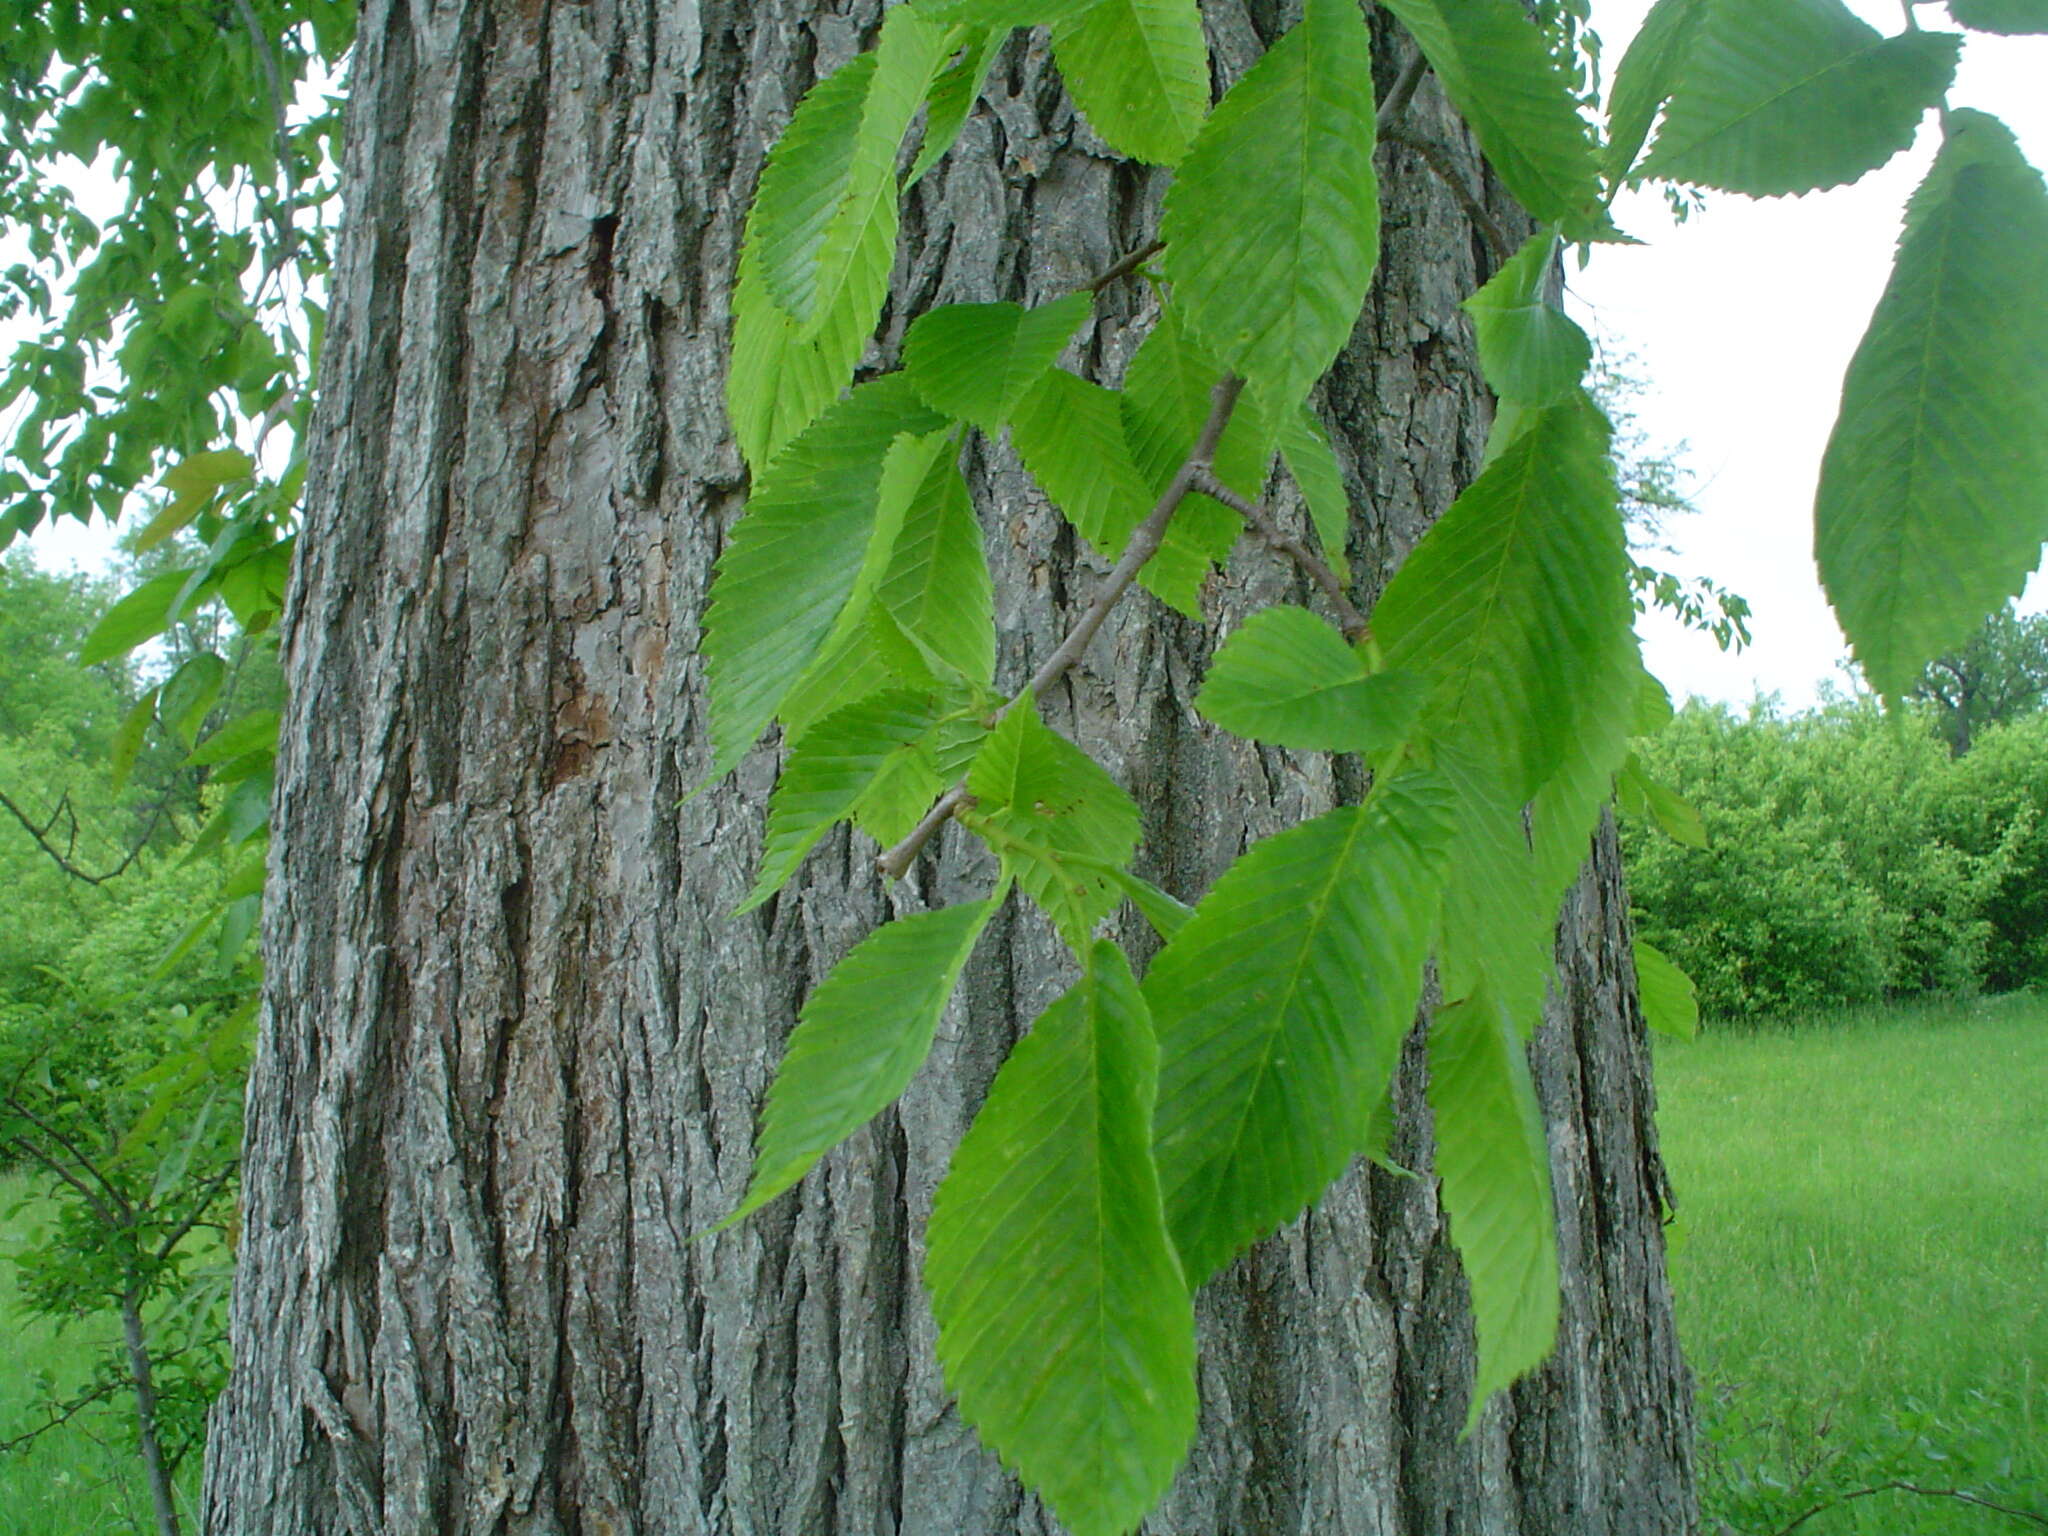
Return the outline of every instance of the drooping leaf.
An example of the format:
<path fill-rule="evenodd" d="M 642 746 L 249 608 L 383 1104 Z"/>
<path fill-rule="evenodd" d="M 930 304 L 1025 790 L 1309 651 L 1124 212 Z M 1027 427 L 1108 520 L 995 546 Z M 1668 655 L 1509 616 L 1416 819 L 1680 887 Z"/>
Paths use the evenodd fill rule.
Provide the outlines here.
<path fill-rule="evenodd" d="M 1693 1040 L 1700 1025 L 1696 986 L 1691 978 L 1657 949 L 1638 938 L 1633 945 L 1639 997 L 1646 1025 L 1653 1030 L 1678 1039 Z"/>
<path fill-rule="evenodd" d="M 941 684 L 912 643 L 881 604 L 867 603 L 855 624 L 836 629 L 783 699 L 775 712 L 787 746 L 797 746 L 817 722 L 840 707 L 894 687 L 934 693 Z"/>
<path fill-rule="evenodd" d="M 1708 847 L 1708 838 L 1698 810 L 1678 793 L 1649 775 L 1636 755 L 1631 754 L 1617 777 L 1617 790 L 1622 809 L 1629 814 L 1649 819 L 1675 841 L 1685 846 L 1702 849 Z"/>
<path fill-rule="evenodd" d="M 1120 154 L 1159 165 L 1177 165 L 1201 125 L 1211 100 L 1207 47 L 1197 0 L 1101 0 L 1082 14 L 1055 27 L 1053 35 L 1055 58 L 1070 95 L 1096 133 Z"/>
<path fill-rule="evenodd" d="M 1568 221 L 1590 209 L 1597 192 L 1597 165 L 1589 130 L 1578 109 L 1576 85 L 1568 66 L 1556 54 L 1526 8 L 1514 0 L 1386 0 L 1387 6 L 1411 32 L 1453 103 L 1477 136 L 1488 161 L 1519 202 L 1538 220 Z"/>
<path fill-rule="evenodd" d="M 864 384 L 826 413 L 768 466 L 718 562 L 703 647 L 708 663 L 715 773 L 727 771 L 766 728 L 783 699 L 830 638 L 874 555 L 885 457 L 898 435 L 936 433 L 947 424 L 923 406 L 900 374 Z M 881 546 L 884 556 L 893 543 L 892 528 Z"/>
<path fill-rule="evenodd" d="M 890 690 L 850 704 L 820 720 L 791 753 L 773 792 L 760 871 L 756 883 L 738 912 L 750 911 L 781 889 L 819 839 L 837 823 L 848 818 L 882 772 L 893 750 L 917 741 L 934 723 L 938 709 L 932 697 L 905 690 Z"/>
<path fill-rule="evenodd" d="M 1027 695 L 1014 706 L 983 743 L 968 773 L 967 785 L 977 804 L 962 821 L 991 844 L 1022 888 L 1040 906 L 1077 952 L 1086 950 L 1094 925 L 1120 901 L 1120 887 L 1092 864 L 1126 864 L 1139 836 L 1140 818 L 1132 800 L 1091 757 L 1045 725 Z"/>
<path fill-rule="evenodd" d="M 1632 171 L 1676 80 L 1707 0 L 1656 0 L 1614 72 L 1614 88 L 1607 100 L 1607 180 L 1619 184 Z"/>
<path fill-rule="evenodd" d="M 1378 753 L 1406 741 L 1424 700 L 1425 682 L 1418 674 L 1398 672 L 1371 674 L 1363 657 L 1328 624 L 1303 608 L 1279 605 L 1258 611 L 1225 642 L 1213 661 L 1195 705 L 1204 717 L 1234 734 L 1297 750 Z"/>
<path fill-rule="evenodd" d="M 994 63 L 1011 30 L 1004 26 L 983 26 L 975 31 L 954 61 L 941 70 L 930 90 L 924 138 L 905 187 L 915 185 L 952 149 L 983 90 Z"/>
<path fill-rule="evenodd" d="M 1169 303 L 1131 361 L 1120 396 L 1126 440 L 1135 465 L 1155 496 L 1165 490 L 1195 445 L 1212 410 L 1214 389 L 1226 372 L 1219 360 L 1188 334 L 1177 306 Z M 1139 572 L 1139 581 L 1163 602 L 1192 617 L 1200 617 L 1199 591 L 1212 565 L 1225 562 L 1243 527 L 1239 514 L 1203 495 L 1189 495 L 1168 527 L 1164 547 Z M 1231 489 L 1252 500 L 1260 495 L 1278 443 L 1278 417 L 1248 390 L 1240 395 L 1215 456 L 1214 473 Z"/>
<path fill-rule="evenodd" d="M 878 600 L 928 663 L 985 687 L 992 679 L 995 661 L 992 584 L 981 529 L 951 444 L 942 447 L 908 501 L 888 564 L 875 591 Z"/>
<path fill-rule="evenodd" d="M 1548 1146 L 1523 1043 L 1512 1021 L 1491 997 L 1483 995 L 1440 1010 L 1429 1028 L 1429 1098 L 1434 1118 L 1441 1197 L 1471 1292 L 1480 1356 L 1466 1424 L 1475 1424 L 1487 1398 L 1541 1363 L 1554 1346 L 1559 1313 L 1559 1280 Z"/>
<path fill-rule="evenodd" d="M 116 602 L 97 622 L 82 644 L 79 659 L 81 665 L 90 666 L 122 657 L 169 628 L 180 597 L 196 572 L 195 568 L 185 567 L 159 573 Z"/>
<path fill-rule="evenodd" d="M 228 675 L 228 666 L 222 658 L 210 652 L 199 652 L 185 660 L 162 686 L 158 699 L 157 716 L 166 731 L 190 744 L 195 740 L 200 724 L 219 696 Z"/>
<path fill-rule="evenodd" d="M 1143 986 L 1159 1032 L 1162 1061 L 1156 1144 L 1169 1225 L 1191 1282 L 1199 1285 L 1247 1245 L 1292 1219 L 1319 1195 L 1363 1144 L 1369 1118 L 1413 1019 L 1450 831 L 1447 798 L 1434 785 L 1411 777 L 1382 786 L 1365 806 L 1336 810 L 1256 844 L 1226 872 L 1154 963 Z"/>
<path fill-rule="evenodd" d="M 1949 0 L 1948 9 L 1956 21 L 1975 30 L 2008 35 L 2048 33 L 2048 0 Z"/>
<path fill-rule="evenodd" d="M 1307 506 L 1323 558 L 1342 582 L 1350 582 L 1346 553 L 1350 527 L 1350 504 L 1338 463 L 1328 437 L 1312 410 L 1306 404 L 1282 421 L 1280 445 L 1284 460 Z"/>
<path fill-rule="evenodd" d="M 853 948 L 806 1000 L 762 1113 L 753 1174 L 745 1201 L 719 1228 L 737 1222 L 804 1178 L 818 1159 L 897 1098 L 923 1061 L 962 968 L 1000 898 L 910 915 L 885 924 Z"/>
<path fill-rule="evenodd" d="M 1823 461 L 1816 510 L 1816 560 L 1836 613 L 1872 686 L 1891 696 L 1912 687 L 1925 663 L 1956 643 L 2026 582 L 2048 537 L 2048 192 L 2001 122 L 1982 113 L 1959 110 L 1949 114 L 1943 148 L 1909 205 L 1894 271 L 1845 379 L 1841 412 Z"/>
<path fill-rule="evenodd" d="M 1583 330 L 1548 299 L 1545 289 L 1560 244 L 1554 233 L 1543 231 L 1531 237 L 1494 277 L 1461 305 L 1473 320 L 1483 375 L 1500 399 L 1536 407 L 1555 404 L 1574 393 L 1592 360 L 1592 345 Z"/>
<path fill-rule="evenodd" d="M 1192 1299 L 1167 1233 L 1150 1142 L 1159 1061 L 1145 1005 L 1120 950 L 1101 941 L 1090 948 L 1083 979 L 1043 1014 L 1006 1061 L 934 1198 L 926 1272 L 938 1328 L 937 1353 L 963 1414 L 1077 1536 L 1124 1536 L 1163 1495 L 1192 1438 L 1197 1417 Z"/>
<path fill-rule="evenodd" d="M 132 540 L 137 553 L 151 550 L 190 524 L 209 505 L 222 486 L 251 477 L 256 469 L 253 458 L 238 450 L 215 450 L 190 455 L 164 474 L 161 485 L 173 493 L 171 499 Z"/>
<path fill-rule="evenodd" d="M 1534 795 L 1559 767 L 1590 714 L 1585 679 L 1604 672 L 1615 640 L 1632 625 L 1626 554 L 1615 488 L 1605 455 L 1608 431 L 1604 419 L 1582 398 L 1530 413 L 1529 425 L 1431 529 L 1402 566 L 1375 609 L 1374 626 L 1389 668 L 1419 671 L 1433 683 L 1420 728 L 1434 740 L 1470 742 L 1477 755 L 1500 766 L 1501 789 L 1515 805 Z"/>
<path fill-rule="evenodd" d="M 1010 427 L 1011 442 L 1032 477 L 1073 526 L 1099 553 L 1113 560 L 1121 555 L 1132 533 L 1150 510 L 1156 493 L 1134 462 L 1125 432 L 1122 395 L 1058 369 L 1045 374 L 1019 404 Z"/>
<path fill-rule="evenodd" d="M 1640 174 L 1761 196 L 1803 193 L 1855 181 L 1909 145 L 1919 120 L 1947 91 L 1959 57 L 1960 37 L 1916 30 L 1885 38 L 1837 0 L 1705 0 L 1705 11 L 1687 40 L 1663 124 Z"/>
<path fill-rule="evenodd" d="M 758 471 L 837 400 L 861 356 L 885 295 L 879 287 L 874 291 L 872 308 L 864 317 L 847 308 L 827 332 L 805 339 L 800 326 L 775 304 L 743 253 L 732 297 L 733 337 L 727 384 L 728 411 L 741 452 L 749 466 Z"/>
<path fill-rule="evenodd" d="M 249 754 L 275 750 L 279 726 L 279 716 L 275 710 L 261 710 L 238 717 L 202 741 L 187 757 L 186 763 L 193 766 L 222 764 Z"/>
<path fill-rule="evenodd" d="M 109 750 L 109 763 L 112 788 L 117 795 L 125 787 L 150 725 L 155 717 L 155 707 L 160 688 L 152 685 L 141 695 L 125 714 L 112 739 Z"/>
<path fill-rule="evenodd" d="M 930 310 L 913 322 L 904 341 L 904 368 L 926 402 L 943 414 L 969 421 L 986 433 L 995 434 L 1010 417 L 1027 392 L 1040 382 L 1090 312 L 1091 296 L 1083 291 L 1030 310 L 1012 303 L 954 304 Z"/>
<path fill-rule="evenodd" d="M 806 322 L 817 309 L 821 272 L 820 261 L 827 234 L 849 196 L 859 147 L 862 117 L 875 76 L 876 53 L 858 54 L 807 92 L 764 163 L 746 232 L 746 256 L 767 294 L 789 318 Z"/>
<path fill-rule="evenodd" d="M 1161 224 L 1165 269 L 1192 331 L 1224 366 L 1243 376 L 1277 414 L 1291 412 L 1334 359 L 1356 323 L 1377 262 L 1379 230 L 1370 41 L 1362 13 L 1352 0 L 1308 0 L 1302 19 L 1235 84 L 1204 125 L 1166 195 Z"/>

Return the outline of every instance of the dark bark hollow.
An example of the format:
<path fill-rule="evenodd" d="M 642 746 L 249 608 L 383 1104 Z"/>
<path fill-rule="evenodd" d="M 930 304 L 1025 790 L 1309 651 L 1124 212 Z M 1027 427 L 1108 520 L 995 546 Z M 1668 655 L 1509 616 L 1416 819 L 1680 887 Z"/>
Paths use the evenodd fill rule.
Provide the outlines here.
<path fill-rule="evenodd" d="M 728 288 L 744 201 L 793 100 L 872 30 L 873 0 L 840 17 L 796 0 L 370 0 L 361 19 L 347 164 L 351 194 L 287 635 L 293 690 L 281 754 L 263 1034 L 251 1093 L 234 1380 L 218 1409 L 206 1481 L 207 1530 L 224 1533 L 624 1532 L 804 1536 L 1001 1536 L 1053 1527 L 948 1405 L 918 1277 L 931 1192 L 1004 1051 L 1068 976 L 1050 932 L 1014 907 L 984 939 L 926 1070 L 904 1099 L 786 1198 L 734 1232 L 692 1244 L 742 1193 L 756 1110 L 805 990 L 888 912 L 982 894 L 992 871 L 953 833 L 893 890 L 852 838 L 828 841 L 781 900 L 734 920 L 761 834 L 772 753 L 681 806 L 706 764 L 699 629 L 712 562 L 745 492 L 721 403 Z M 1460 1441 L 1473 1341 L 1430 1180 L 1359 1171 L 1203 1295 L 1202 1433 L 1152 1532 L 1180 1536 L 1485 1532 L 1643 1536 L 1691 1529 L 1690 1398 L 1664 1280 L 1652 1104 L 1612 835 L 1602 834 L 1561 929 L 1562 984 L 1533 1054 L 1551 1127 L 1565 1259 L 1564 1337 L 1555 1359 Z M 1487 261 L 1458 202 L 1408 148 L 1383 148 L 1387 246 L 1375 295 L 1323 400 L 1354 494 L 1353 564 L 1376 586 L 1476 469 L 1488 413 L 1458 305 Z M 1146 810 L 1148 874 L 1192 899 L 1245 844 L 1357 789 L 1327 762 L 1222 741 L 1189 707 L 1218 626 L 1303 588 L 1264 552 L 1243 547 L 1198 627 L 1133 596 L 1046 708 L 1057 726 L 1098 747 Z M 913 196 L 882 362 L 910 313 L 938 300 L 1054 297 L 1151 234 L 1161 179 L 1112 158 L 1063 103 L 1040 39 L 1014 43 L 952 161 Z M 1014 684 L 1053 645 L 1100 571 L 1000 449 L 975 467 L 999 593 L 1003 680 Z M 1088 365 L 1114 379 L 1151 317 L 1143 283 L 1122 281 L 1083 337 Z M 1207 7 L 1220 71 L 1234 78 L 1280 25 L 1265 0 Z M 1428 83 L 1408 119 L 1486 188 L 1466 137 Z M 1427 1169 L 1428 1141 L 1411 1050 L 1401 1161 Z"/>

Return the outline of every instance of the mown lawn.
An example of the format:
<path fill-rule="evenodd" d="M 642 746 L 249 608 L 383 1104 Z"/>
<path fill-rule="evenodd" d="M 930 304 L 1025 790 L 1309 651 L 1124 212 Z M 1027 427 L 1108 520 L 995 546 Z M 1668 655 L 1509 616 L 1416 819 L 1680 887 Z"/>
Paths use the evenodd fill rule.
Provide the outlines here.
<path fill-rule="evenodd" d="M 130 1423 L 132 1400 L 119 1398 L 91 1408 L 25 1447 L 0 1453 L 0 1536 L 124 1536 L 153 1530 L 148 1494 L 134 1451 Z M 59 1329 L 20 1310 L 13 1254 L 23 1234 L 47 1217 L 48 1206 L 33 1200 L 16 1212 L 31 1184 L 21 1175 L 0 1175 L 0 1442 L 10 1441 L 44 1420 L 41 1409 L 47 1382 L 66 1393 L 86 1383 L 101 1347 L 119 1337 L 112 1317 Z M 196 1489 L 197 1466 L 183 1476 L 188 1499 Z"/>
<path fill-rule="evenodd" d="M 2040 1524 L 1950 1498 L 1888 1492 L 1833 1505 L 1796 1527 L 1802 1536 L 2004 1533 L 2048 1528 L 2048 999 L 2017 997 L 1802 1022 L 1797 1028 L 1707 1031 L 1693 1044 L 1659 1043 L 1660 1128 L 1679 1203 L 1674 1270 L 1682 1335 L 1699 1381 L 1706 1533 L 1775 1536 L 1808 1509 L 1885 1482 L 1961 1491 L 2042 1517 Z"/>

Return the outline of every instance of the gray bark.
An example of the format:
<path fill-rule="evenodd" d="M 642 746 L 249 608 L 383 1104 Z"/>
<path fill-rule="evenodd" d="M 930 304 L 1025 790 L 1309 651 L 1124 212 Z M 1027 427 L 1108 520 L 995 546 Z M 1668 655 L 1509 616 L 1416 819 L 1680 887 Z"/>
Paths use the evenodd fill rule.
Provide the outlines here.
<path fill-rule="evenodd" d="M 293 688 L 280 759 L 263 1033 L 250 1098 L 233 1381 L 217 1409 L 203 1501 L 211 1533 L 715 1533 L 719 1536 L 999 1536 L 1054 1528 L 948 1406 L 918 1276 L 931 1192 L 1008 1045 L 1069 978 L 1050 932 L 1013 907 L 983 941 L 918 1083 L 793 1193 L 733 1232 L 692 1244 L 742 1193 L 755 1114 L 802 996 L 849 946 L 891 912 L 981 895 L 992 871 L 953 833 L 889 889 L 858 838 L 828 841 L 781 900 L 734 920 L 760 840 L 773 751 L 682 805 L 708 763 L 698 642 L 711 564 L 745 494 L 721 402 L 728 288 L 744 201 L 794 99 L 872 33 L 874 0 L 831 15 L 809 0 L 370 0 L 363 12 L 346 167 L 350 197 L 286 639 Z M 1629 975 L 1615 844 L 1604 832 L 1561 930 L 1562 982 L 1533 1055 L 1551 1127 L 1567 1281 L 1560 1352 L 1461 1441 L 1472 1331 L 1430 1180 L 1361 1170 L 1201 1298 L 1203 1420 L 1197 1448 L 1149 1530 L 1160 1536 L 1682 1532 L 1691 1529 L 1690 1400 L 1664 1280 L 1650 1077 Z M 1099 749 L 1146 811 L 1146 873 L 1193 899 L 1246 843 L 1357 790 L 1331 763 L 1222 741 L 1188 707 L 1217 633 L 1255 605 L 1307 592 L 1265 553 L 1242 546 L 1198 627 L 1134 595 L 1046 708 L 1057 725 Z M 1355 493 L 1354 563 L 1375 586 L 1476 469 L 1488 412 L 1457 303 L 1483 272 L 1467 215 L 1411 149 L 1385 148 L 1386 256 L 1372 301 L 1323 402 Z M 1064 105 L 1039 38 L 1014 42 L 952 161 L 914 194 L 880 364 L 909 316 L 935 301 L 1056 296 L 1152 233 L 1159 179 L 1113 159 Z M 1047 654 L 1101 572 L 1001 450 L 974 466 L 999 592 L 1002 681 Z M 1150 321 L 1141 282 L 1109 293 L 1080 360 L 1113 380 Z M 1265 3 L 1207 6 L 1222 73 L 1234 77 L 1278 28 Z M 1427 83 L 1409 120 L 1485 187 L 1465 135 Z M 1427 1170 L 1418 1058 L 1410 1052 L 1401 1160 Z"/>

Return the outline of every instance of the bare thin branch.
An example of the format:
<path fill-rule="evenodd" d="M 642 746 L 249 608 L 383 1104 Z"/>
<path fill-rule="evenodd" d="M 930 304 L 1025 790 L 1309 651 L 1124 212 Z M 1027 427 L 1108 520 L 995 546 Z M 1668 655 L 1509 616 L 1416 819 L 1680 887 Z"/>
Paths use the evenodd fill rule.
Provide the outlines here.
<path fill-rule="evenodd" d="M 1155 238 L 1144 245 L 1120 258 L 1086 285 L 1087 292 L 1098 293 L 1119 279 L 1141 268 L 1145 263 L 1165 249 L 1165 243 Z"/>
<path fill-rule="evenodd" d="M 1774 1532 L 1772 1536 L 1787 1536 L 1818 1514 L 1853 1501 L 1889 1492 L 1893 1492 L 1963 1503 L 2048 1529 L 2048 1515 L 2003 1505 L 1960 1489 L 1926 1487 L 1902 1481 L 1891 1481 L 1847 1492 L 1814 1505 Z"/>
<path fill-rule="evenodd" d="M 201 1219 L 227 1181 L 238 1172 L 238 1161 L 231 1160 L 207 1180 L 197 1196 L 193 1207 L 187 1217 L 170 1230 L 157 1247 L 156 1258 L 160 1261 L 167 1260 L 182 1240 L 201 1223 Z"/>
<path fill-rule="evenodd" d="M 67 875 L 84 883 L 96 886 L 111 881 L 131 867 L 154 836 L 168 803 L 168 796 L 160 798 L 151 811 L 150 819 L 141 836 L 116 866 L 102 873 L 94 874 L 74 864 L 69 857 L 72 848 L 59 849 L 47 836 L 54 827 L 58 814 L 68 807 L 68 796 L 62 800 L 46 825 L 39 829 L 29 815 L 9 796 L 0 791 L 0 805 L 18 821 L 47 856 Z M 70 841 L 75 843 L 75 816 L 73 817 L 74 835 Z"/>
<path fill-rule="evenodd" d="M 1210 469 L 1199 473 L 1192 488 L 1236 511 L 1270 547 L 1286 555 L 1322 591 L 1336 612 L 1339 626 L 1349 641 L 1356 643 L 1370 637 L 1370 624 L 1366 615 L 1349 598 L 1340 579 L 1324 559 L 1297 536 L 1282 529 L 1263 507 L 1239 495 L 1218 479 Z"/>
<path fill-rule="evenodd" d="M 1245 383 L 1240 377 L 1228 374 L 1212 388 L 1210 412 L 1197 440 L 1144 521 L 1139 525 L 1118 562 L 1081 617 L 1053 653 L 1035 671 L 1023 691 L 995 714 L 998 721 L 1027 696 L 1038 698 L 1077 662 L 1142 568 L 1161 547 L 1167 526 L 1201 475 L 1207 474 Z M 900 879 L 939 827 L 971 799 L 963 781 L 947 791 L 906 837 L 876 858 L 876 869 L 889 878 Z"/>

